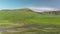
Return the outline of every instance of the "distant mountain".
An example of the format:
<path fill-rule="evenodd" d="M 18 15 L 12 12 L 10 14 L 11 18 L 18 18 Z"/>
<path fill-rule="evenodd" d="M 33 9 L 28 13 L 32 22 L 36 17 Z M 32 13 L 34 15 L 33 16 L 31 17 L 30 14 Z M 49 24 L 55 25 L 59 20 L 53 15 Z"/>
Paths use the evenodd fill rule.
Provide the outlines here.
<path fill-rule="evenodd" d="M 60 9 L 58 9 L 47 7 L 27 7 L 30 9 L 36 12 L 40 12 L 49 11 L 56 11 Z"/>
<path fill-rule="evenodd" d="M 60 10 L 58 9 L 51 8 L 43 7 L 28 7 L 35 12 L 42 14 L 46 14 L 53 15 L 59 15 L 60 14 Z"/>

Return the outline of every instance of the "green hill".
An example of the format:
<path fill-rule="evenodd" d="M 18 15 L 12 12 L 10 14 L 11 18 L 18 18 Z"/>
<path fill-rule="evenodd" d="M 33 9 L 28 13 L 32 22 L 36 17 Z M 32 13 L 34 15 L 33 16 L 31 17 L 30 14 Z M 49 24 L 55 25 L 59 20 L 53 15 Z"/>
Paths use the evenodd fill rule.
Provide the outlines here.
<path fill-rule="evenodd" d="M 0 10 L 0 23 L 5 23 L 3 24 L 8 23 L 38 23 L 51 24 L 60 24 L 60 15 L 54 15 L 52 14 L 55 12 L 51 11 L 54 12 L 51 14 L 47 14 L 51 12 L 44 12 L 40 13 L 42 12 L 39 13 L 35 12 L 32 10 L 27 8 L 23 8 L 23 9 L 10 10 Z"/>
<path fill-rule="evenodd" d="M 58 14 L 59 12 L 58 11 L 56 13 L 52 11 L 51 12 L 34 12 L 33 10 L 27 8 L 23 8 L 23 9 L 15 9 L 15 10 L 0 10 L 0 32 L 1 34 L 57 34 L 57 33 L 60 34 L 60 14 Z M 20 28 L 20 26 L 23 26 L 24 27 L 25 26 L 25 27 L 30 27 L 30 28 Z M 36 25 L 36 23 L 42 25 L 42 26 L 38 26 L 38 25 Z M 59 25 L 57 25 L 55 26 L 55 24 L 59 24 Z M 32 25 L 29 24 L 33 23 Z M 45 25 L 47 25 L 46 27 Z M 49 23 L 49 26 L 48 26 Z M 44 24 L 46 24 L 44 25 Z M 30 25 L 30 26 L 29 25 Z M 35 25 L 35 26 L 34 26 Z M 52 25 L 53 25 L 53 26 Z"/>

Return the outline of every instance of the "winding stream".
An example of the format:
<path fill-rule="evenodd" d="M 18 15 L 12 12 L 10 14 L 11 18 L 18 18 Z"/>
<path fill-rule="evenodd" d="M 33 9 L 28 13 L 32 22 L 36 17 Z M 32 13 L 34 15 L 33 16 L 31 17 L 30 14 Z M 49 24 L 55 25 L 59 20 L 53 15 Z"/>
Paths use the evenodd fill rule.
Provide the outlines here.
<path fill-rule="evenodd" d="M 41 31 L 47 31 L 50 30 L 50 31 L 53 31 L 54 30 L 55 31 L 56 29 L 55 30 L 53 28 L 50 28 L 50 27 L 56 27 L 56 26 L 60 26 L 60 25 L 53 25 L 53 24 L 27 24 L 27 25 L 23 25 L 23 26 L 14 26 L 10 28 L 7 28 L 7 27 L 0 27 L 0 31 L 2 31 L 2 32 L 6 32 L 7 30 L 13 30 L 17 28 L 31 28 L 31 27 L 36 27 L 39 26 L 40 27 L 41 26 L 41 27 L 49 27 L 44 29 L 44 30 Z M 60 29 L 60 28 L 59 28 Z M 52 29 L 53 29 L 53 30 Z"/>

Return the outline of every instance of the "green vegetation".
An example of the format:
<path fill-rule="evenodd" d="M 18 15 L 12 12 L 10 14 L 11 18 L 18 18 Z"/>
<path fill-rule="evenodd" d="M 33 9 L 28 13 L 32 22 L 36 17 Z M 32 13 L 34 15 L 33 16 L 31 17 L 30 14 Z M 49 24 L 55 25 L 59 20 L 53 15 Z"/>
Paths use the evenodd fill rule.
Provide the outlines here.
<path fill-rule="evenodd" d="M 56 14 L 57 14 L 59 15 L 55 15 L 55 13 L 51 12 L 44 12 L 40 13 L 42 12 L 38 13 L 26 8 L 23 9 L 19 9 L 13 10 L 1 10 L 0 13 L 0 23 L 5 23 L 3 24 L 8 23 L 42 23 L 46 24 L 44 23 L 49 24 L 60 24 L 60 15 L 57 13 L 59 13 L 58 10 Z M 50 14 L 51 13 L 53 14 Z"/>
<path fill-rule="evenodd" d="M 18 26 L 26 24 L 30 24 L 32 23 L 35 24 L 33 23 L 44 24 L 58 24 L 56 25 L 60 24 L 60 12 L 58 11 L 44 12 L 39 12 L 41 13 L 35 12 L 27 8 L 23 8 L 25 9 L 21 9 L 11 10 L 0 10 L 0 27 L 9 27 L 7 28 L 11 27 Z M 17 28 L 13 30 L 6 30 L 8 31 L 3 33 L 6 34 L 57 34 L 58 33 L 59 34 L 60 33 L 59 29 L 60 31 L 60 27 L 58 26 L 56 27 L 46 27 L 48 28 L 45 27 L 41 28 L 43 27 L 39 27 L 25 28 Z M 55 30 L 54 31 L 54 29 L 55 29 Z M 12 31 L 12 32 L 11 33 L 11 31 Z"/>

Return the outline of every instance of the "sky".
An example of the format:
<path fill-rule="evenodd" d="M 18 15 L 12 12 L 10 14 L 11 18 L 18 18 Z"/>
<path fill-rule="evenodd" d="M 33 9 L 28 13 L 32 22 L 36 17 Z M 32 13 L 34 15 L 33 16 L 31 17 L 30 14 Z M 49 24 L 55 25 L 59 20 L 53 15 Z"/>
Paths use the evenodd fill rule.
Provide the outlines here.
<path fill-rule="evenodd" d="M 43 7 L 43 9 L 47 7 L 51 9 L 51 8 L 56 9 L 60 9 L 60 0 L 0 0 L 0 9 L 10 9 L 21 8 L 31 7 L 30 8 L 32 7 L 37 8 Z"/>

